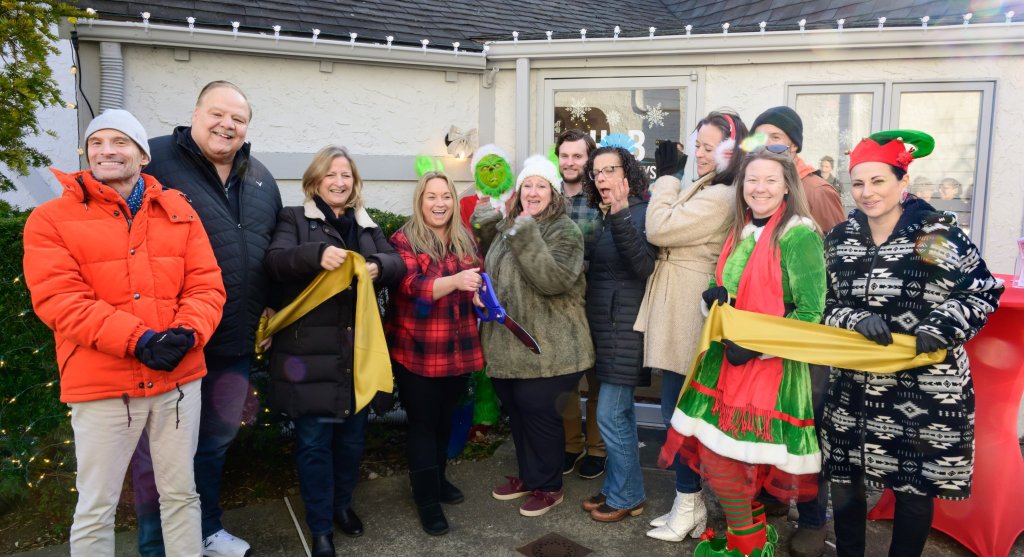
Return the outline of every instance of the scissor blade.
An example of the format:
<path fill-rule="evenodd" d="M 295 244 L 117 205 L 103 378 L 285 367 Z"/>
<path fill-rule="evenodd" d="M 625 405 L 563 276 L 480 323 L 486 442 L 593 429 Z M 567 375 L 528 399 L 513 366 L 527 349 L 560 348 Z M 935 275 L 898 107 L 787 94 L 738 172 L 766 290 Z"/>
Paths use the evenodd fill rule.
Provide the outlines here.
<path fill-rule="evenodd" d="M 540 354 L 541 352 L 539 345 L 532 335 L 525 330 L 510 317 L 506 313 L 504 324 L 515 336 L 519 340 L 529 349 L 536 354 Z"/>

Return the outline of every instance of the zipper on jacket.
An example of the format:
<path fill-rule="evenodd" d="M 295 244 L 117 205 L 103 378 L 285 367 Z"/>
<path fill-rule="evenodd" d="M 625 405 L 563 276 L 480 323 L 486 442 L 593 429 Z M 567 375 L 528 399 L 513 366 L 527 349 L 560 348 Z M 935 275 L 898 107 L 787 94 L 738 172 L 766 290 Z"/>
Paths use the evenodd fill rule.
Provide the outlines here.
<path fill-rule="evenodd" d="M 867 470 L 867 465 L 865 451 L 865 446 L 867 434 L 866 427 L 866 402 L 868 383 L 868 378 L 866 373 L 860 372 L 862 385 L 861 402 L 861 410 L 858 417 L 860 422 L 861 443 L 860 441 L 861 463 L 861 472 L 864 478 L 861 480 L 866 482 Z M 883 246 L 875 246 L 872 238 L 871 245 L 874 250 L 865 285 L 864 299 L 866 307 L 870 307 L 869 295 L 870 287 L 874 269 L 877 263 L 878 254 Z"/>

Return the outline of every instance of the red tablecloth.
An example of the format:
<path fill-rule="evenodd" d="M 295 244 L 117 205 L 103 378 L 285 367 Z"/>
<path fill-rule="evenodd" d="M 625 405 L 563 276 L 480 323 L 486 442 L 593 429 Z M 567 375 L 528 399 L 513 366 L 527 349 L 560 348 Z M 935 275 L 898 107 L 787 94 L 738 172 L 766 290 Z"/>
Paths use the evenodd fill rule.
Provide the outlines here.
<path fill-rule="evenodd" d="M 978 555 L 985 557 L 1006 557 L 1019 533 L 1024 532 L 1024 465 L 1017 436 L 1017 419 L 1024 387 L 1024 289 L 1012 287 L 1012 276 L 998 275 L 1006 282 L 1006 290 L 1001 298 L 999 307 L 979 334 L 966 345 L 976 394 L 975 447 L 975 463 L 971 498 L 961 501 L 936 500 L 933 527 L 951 536 Z M 894 496 L 887 489 L 879 502 L 867 516 L 871 519 L 892 519 Z"/>

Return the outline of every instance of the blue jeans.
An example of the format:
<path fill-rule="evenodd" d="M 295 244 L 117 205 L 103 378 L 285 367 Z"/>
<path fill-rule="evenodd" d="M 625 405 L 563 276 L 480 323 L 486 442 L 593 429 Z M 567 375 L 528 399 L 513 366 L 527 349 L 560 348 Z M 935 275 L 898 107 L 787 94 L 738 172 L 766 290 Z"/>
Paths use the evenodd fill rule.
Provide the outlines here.
<path fill-rule="evenodd" d="M 314 537 L 330 534 L 333 529 L 332 522 L 335 512 L 343 512 L 351 507 L 352 495 L 359 477 L 359 467 L 365 444 L 365 430 L 368 413 L 365 407 L 362 411 L 346 419 L 325 418 L 308 416 L 295 419 L 296 449 L 295 455 L 301 494 L 305 506 L 307 526 Z"/>
<path fill-rule="evenodd" d="M 827 517 L 828 493 L 828 481 L 823 473 L 818 474 L 818 494 L 816 498 L 805 502 L 797 502 L 797 508 L 800 517 L 798 523 L 801 528 L 819 529 L 825 526 Z M 819 440 L 821 439 L 820 426 L 823 420 L 824 409 L 829 383 L 829 370 L 827 366 L 809 365 L 812 390 L 812 403 L 815 422 Z"/>
<path fill-rule="evenodd" d="M 683 375 L 666 370 L 662 370 L 661 397 L 661 412 L 666 429 L 671 428 L 671 420 L 685 379 Z M 676 455 L 672 465 L 676 475 L 675 490 L 681 493 L 695 493 L 701 491 L 701 480 L 699 475 L 694 471 Z"/>
<path fill-rule="evenodd" d="M 214 356 L 206 354 L 207 376 L 203 378 L 201 391 L 202 407 L 200 420 L 198 446 L 194 459 L 194 468 L 196 489 L 200 497 L 202 512 L 202 534 L 205 539 L 223 528 L 221 522 L 222 510 L 219 504 L 222 474 L 227 450 L 238 432 L 246 399 L 250 391 L 249 379 L 251 356 L 231 357 Z M 160 521 L 158 497 L 153 475 L 148 439 L 144 434 L 131 460 L 132 477 L 139 532 L 139 550 L 141 557 L 161 557 L 165 555 Z"/>
<path fill-rule="evenodd" d="M 603 383 L 597 409 L 597 421 L 601 436 L 604 441 L 607 454 L 606 475 L 601 492 L 607 497 L 607 505 L 617 509 L 630 509 L 645 501 L 643 478 L 639 460 L 639 443 L 635 411 L 634 386 Z"/>

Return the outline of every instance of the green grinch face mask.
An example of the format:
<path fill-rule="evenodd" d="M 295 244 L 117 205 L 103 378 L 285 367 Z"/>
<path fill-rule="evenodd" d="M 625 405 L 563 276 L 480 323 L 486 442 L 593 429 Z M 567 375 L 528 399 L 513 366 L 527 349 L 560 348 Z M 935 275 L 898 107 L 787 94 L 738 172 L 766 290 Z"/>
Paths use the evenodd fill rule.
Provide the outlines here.
<path fill-rule="evenodd" d="M 491 198 L 497 198 L 511 190 L 515 185 L 510 166 L 507 161 L 496 155 L 491 154 L 482 158 L 475 168 L 474 174 L 476 191 Z"/>

